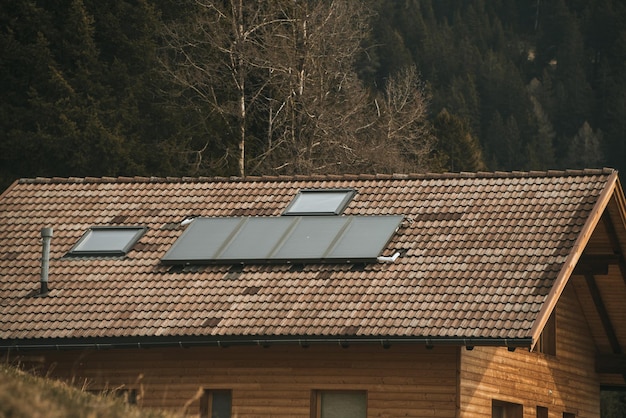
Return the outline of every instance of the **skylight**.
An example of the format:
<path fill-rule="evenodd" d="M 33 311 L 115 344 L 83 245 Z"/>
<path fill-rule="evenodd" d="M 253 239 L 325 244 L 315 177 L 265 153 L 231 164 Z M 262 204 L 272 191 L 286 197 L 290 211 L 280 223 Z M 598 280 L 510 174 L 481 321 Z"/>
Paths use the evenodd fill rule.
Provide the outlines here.
<path fill-rule="evenodd" d="M 127 253 L 145 232 L 147 228 L 133 226 L 129 227 L 109 226 L 103 226 L 101 227 L 92 227 L 88 230 L 85 233 L 68 253 L 69 256 L 121 256 Z"/>
<path fill-rule="evenodd" d="M 341 214 L 356 192 L 351 189 L 304 189 L 299 192 L 285 210 L 283 215 L 337 215 Z"/>

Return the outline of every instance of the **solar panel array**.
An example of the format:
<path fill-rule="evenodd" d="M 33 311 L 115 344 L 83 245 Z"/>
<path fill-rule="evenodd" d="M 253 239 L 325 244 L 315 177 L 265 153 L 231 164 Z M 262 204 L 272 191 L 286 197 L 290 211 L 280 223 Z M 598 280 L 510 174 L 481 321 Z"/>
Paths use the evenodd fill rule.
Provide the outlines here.
<path fill-rule="evenodd" d="M 239 217 L 197 218 L 187 228 L 161 260 L 164 264 L 183 264 L 293 262 L 368 262 L 375 261 L 399 226 L 403 216 L 291 216 L 289 217 Z"/>

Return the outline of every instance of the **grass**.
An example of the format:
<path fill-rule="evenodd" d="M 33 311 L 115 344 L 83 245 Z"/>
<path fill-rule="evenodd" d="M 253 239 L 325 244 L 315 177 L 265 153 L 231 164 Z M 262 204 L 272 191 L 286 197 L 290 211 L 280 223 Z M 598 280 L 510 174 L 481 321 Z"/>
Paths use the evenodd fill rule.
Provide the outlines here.
<path fill-rule="evenodd" d="M 95 395 L 80 390 L 60 381 L 34 376 L 9 365 L 0 363 L 0 418 L 44 418 L 155 418 L 177 418 L 181 416 L 161 411 L 143 409 L 126 404 L 123 400 L 113 396 Z"/>

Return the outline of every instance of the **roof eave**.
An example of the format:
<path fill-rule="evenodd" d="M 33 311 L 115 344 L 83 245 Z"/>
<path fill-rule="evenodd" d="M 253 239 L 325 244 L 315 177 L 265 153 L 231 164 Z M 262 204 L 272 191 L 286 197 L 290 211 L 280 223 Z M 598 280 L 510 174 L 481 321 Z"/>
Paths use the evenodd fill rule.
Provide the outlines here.
<path fill-rule="evenodd" d="M 211 346 L 222 347 L 246 345 L 250 346 L 295 345 L 306 347 L 313 345 L 338 345 L 344 347 L 352 345 L 373 344 L 387 347 L 397 344 L 403 344 L 422 345 L 427 347 L 444 346 L 463 346 L 469 349 L 482 346 L 497 347 L 506 347 L 511 350 L 518 348 L 530 348 L 533 341 L 531 337 L 522 338 L 440 337 L 357 336 L 185 336 L 174 336 L 172 337 L 137 337 L 60 339 L 0 340 L 0 351 L 51 350 L 96 349 L 138 348 L 139 349 L 176 347 L 185 348 L 201 346 Z"/>
<path fill-rule="evenodd" d="M 612 171 L 607 180 L 606 184 L 588 217 L 570 252 L 561 268 L 555 282 L 546 298 L 530 332 L 532 336 L 532 343 L 530 349 L 533 350 L 537 342 L 544 327 L 556 305 L 574 269 L 611 198 L 618 188 L 619 184 L 618 171 Z"/>

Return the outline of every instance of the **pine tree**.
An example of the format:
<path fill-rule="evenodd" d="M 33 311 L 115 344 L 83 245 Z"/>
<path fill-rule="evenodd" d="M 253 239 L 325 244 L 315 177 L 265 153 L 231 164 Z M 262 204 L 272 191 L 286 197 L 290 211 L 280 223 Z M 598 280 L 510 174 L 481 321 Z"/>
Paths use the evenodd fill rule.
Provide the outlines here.
<path fill-rule="evenodd" d="M 466 171 L 473 172 L 486 170 L 486 166 L 483 160 L 482 150 L 478 140 L 472 136 L 471 131 L 467 124 L 460 118 L 451 114 L 444 108 L 437 116 L 434 121 L 434 133 L 438 140 L 437 147 L 438 151 L 443 155 L 445 161 L 444 166 L 447 171 L 455 172 L 460 171 Z"/>
<path fill-rule="evenodd" d="M 565 162 L 567 168 L 597 168 L 601 167 L 604 159 L 602 148 L 603 133 L 599 131 L 594 131 L 586 120 L 572 140 L 568 148 L 568 154 Z"/>
<path fill-rule="evenodd" d="M 536 170 L 546 170 L 555 167 L 554 150 L 554 142 L 556 134 L 550 121 L 547 115 L 543 110 L 539 101 L 535 98 L 531 97 L 533 104 L 533 114 L 536 127 L 536 134 L 528 143 L 527 147 L 529 156 L 529 169 Z"/>

